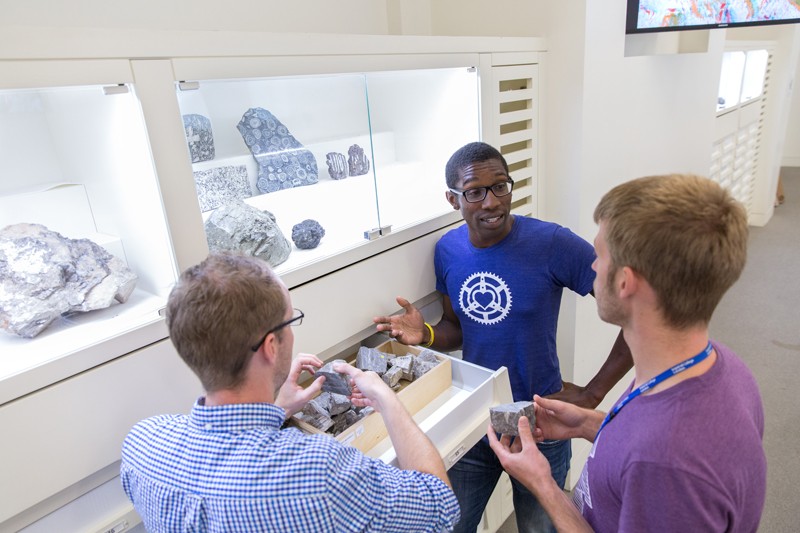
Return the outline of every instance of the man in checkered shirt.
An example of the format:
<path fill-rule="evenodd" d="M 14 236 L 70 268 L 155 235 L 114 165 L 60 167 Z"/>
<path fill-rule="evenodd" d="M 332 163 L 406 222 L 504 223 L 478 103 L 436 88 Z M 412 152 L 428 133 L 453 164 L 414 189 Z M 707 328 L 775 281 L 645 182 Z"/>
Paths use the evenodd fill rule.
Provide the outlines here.
<path fill-rule="evenodd" d="M 300 324 L 303 314 L 292 308 L 290 294 L 276 274 L 260 259 L 230 254 L 213 254 L 200 264 L 185 271 L 168 298 L 167 319 L 171 339 L 181 357 L 198 376 L 207 394 L 196 401 L 189 415 L 159 415 L 136 424 L 123 444 L 121 472 L 122 485 L 149 532 L 195 531 L 222 532 L 245 531 L 317 532 L 364 531 L 450 531 L 459 517 L 459 508 L 438 452 L 392 392 L 377 375 L 342 363 L 336 370 L 348 374 L 354 385 L 353 404 L 372 407 L 382 414 L 398 458 L 399 468 L 368 457 L 326 435 L 307 435 L 294 428 L 282 429 L 285 420 L 304 406 L 321 388 L 324 377 L 317 378 L 307 389 L 297 385 L 300 373 L 320 367 L 322 362 L 313 355 L 301 354 L 292 361 L 294 335 L 290 326 Z"/>

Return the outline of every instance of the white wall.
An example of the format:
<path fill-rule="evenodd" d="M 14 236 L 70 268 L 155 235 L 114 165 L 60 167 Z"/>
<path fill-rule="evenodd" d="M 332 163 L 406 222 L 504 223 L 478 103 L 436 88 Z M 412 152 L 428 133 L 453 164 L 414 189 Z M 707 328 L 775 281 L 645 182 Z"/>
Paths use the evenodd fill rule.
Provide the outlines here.
<path fill-rule="evenodd" d="M 792 99 L 788 119 L 788 124 L 782 161 L 782 166 L 800 166 L 800 91 L 795 86 L 800 80 L 800 58 L 797 62 L 794 78 Z"/>
<path fill-rule="evenodd" d="M 227 2 L 216 0 L 141 0 L 126 2 L 103 0 L 25 0 L 0 0 L 0 27 L 9 26 L 139 28 L 157 29 L 266 31 L 271 32 L 314 33 L 387 34 L 387 19 L 386 2 L 371 0 L 338 0 L 334 2 L 326 0 L 285 1 L 265 0 L 238 0 Z"/>

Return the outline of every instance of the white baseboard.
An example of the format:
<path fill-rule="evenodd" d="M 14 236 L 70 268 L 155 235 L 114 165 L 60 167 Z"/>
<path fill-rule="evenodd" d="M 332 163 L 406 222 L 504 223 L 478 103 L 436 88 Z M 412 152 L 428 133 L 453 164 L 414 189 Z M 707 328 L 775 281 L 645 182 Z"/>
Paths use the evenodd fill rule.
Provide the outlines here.
<path fill-rule="evenodd" d="M 788 156 L 784 156 L 782 159 L 781 164 L 782 167 L 800 167 L 800 156 L 796 156 L 792 157 Z"/>

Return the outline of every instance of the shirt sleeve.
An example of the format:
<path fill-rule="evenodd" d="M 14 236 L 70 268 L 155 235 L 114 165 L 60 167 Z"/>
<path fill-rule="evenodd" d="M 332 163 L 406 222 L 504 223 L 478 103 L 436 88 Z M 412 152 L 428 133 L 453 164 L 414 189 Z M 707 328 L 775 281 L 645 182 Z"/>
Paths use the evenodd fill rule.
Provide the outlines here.
<path fill-rule="evenodd" d="M 558 227 L 554 233 L 549 257 L 551 274 L 558 284 L 584 296 L 592 290 L 595 274 L 591 266 L 595 258 L 595 252 L 593 246 L 567 228 Z"/>
<path fill-rule="evenodd" d="M 452 530 L 460 515 L 457 500 L 451 489 L 435 476 L 411 470 L 402 470 L 378 460 L 367 457 L 354 448 L 341 446 L 331 459 L 329 477 L 331 484 L 331 505 L 335 507 L 336 531 L 363 530 L 404 532 L 408 531 L 435 532 Z"/>
<path fill-rule="evenodd" d="M 736 530 L 736 524 L 731 523 L 732 515 L 732 508 L 723 491 L 709 481 L 682 470 L 659 464 L 636 462 L 628 467 L 623 476 L 620 517 L 618 532 L 635 532 L 656 530 L 666 532 L 707 531 L 729 531 Z"/>

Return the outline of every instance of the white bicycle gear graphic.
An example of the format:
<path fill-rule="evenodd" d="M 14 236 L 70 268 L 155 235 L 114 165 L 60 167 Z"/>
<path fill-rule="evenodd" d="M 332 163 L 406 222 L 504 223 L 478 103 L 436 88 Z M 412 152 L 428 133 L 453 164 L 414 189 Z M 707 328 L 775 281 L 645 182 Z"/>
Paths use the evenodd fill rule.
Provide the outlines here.
<path fill-rule="evenodd" d="M 512 297 L 509 289 L 504 281 L 497 275 L 486 272 L 478 272 L 468 277 L 462 285 L 459 297 L 459 304 L 463 312 L 478 323 L 490 325 L 498 323 L 506 317 L 511 307 Z"/>

